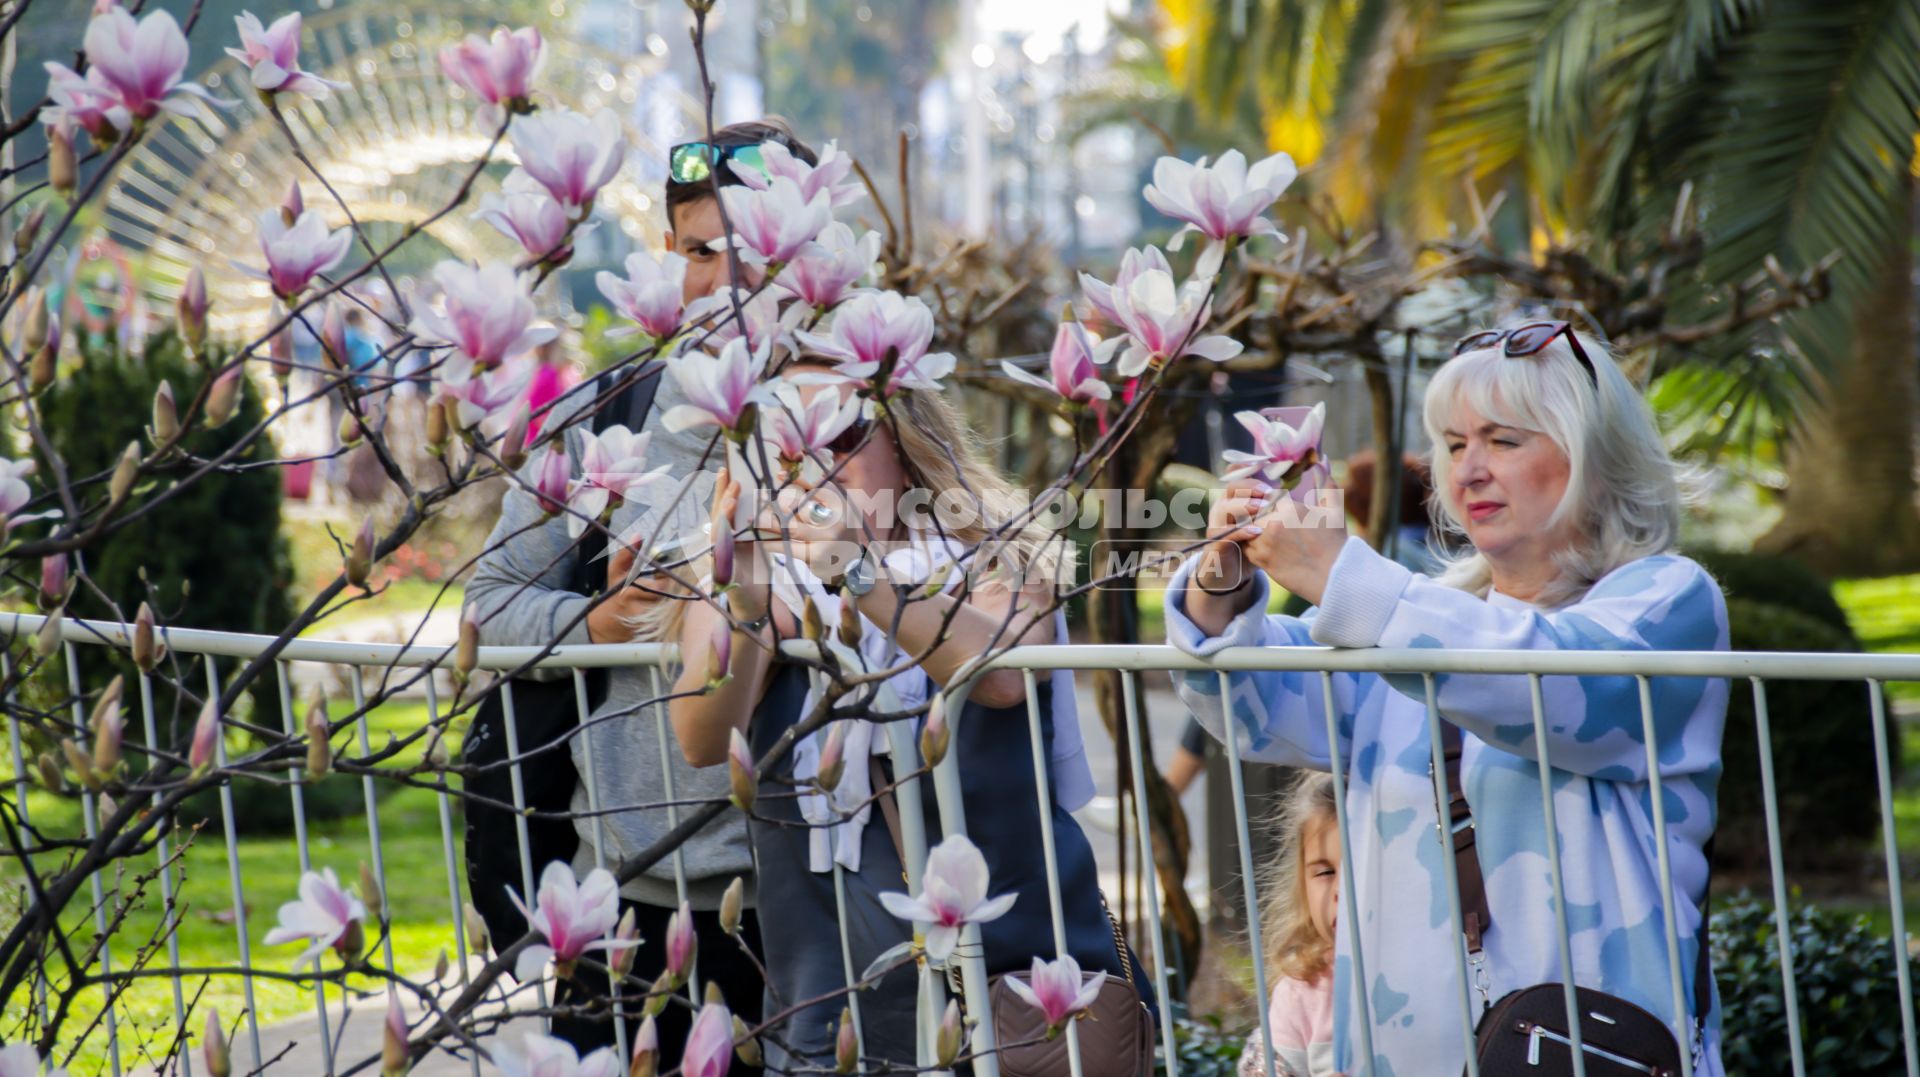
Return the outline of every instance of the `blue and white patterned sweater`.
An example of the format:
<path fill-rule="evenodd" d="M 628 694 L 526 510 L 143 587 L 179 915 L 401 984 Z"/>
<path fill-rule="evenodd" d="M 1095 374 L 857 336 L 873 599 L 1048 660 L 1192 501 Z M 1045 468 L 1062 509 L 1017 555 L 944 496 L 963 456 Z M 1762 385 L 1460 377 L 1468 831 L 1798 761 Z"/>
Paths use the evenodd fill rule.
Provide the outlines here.
<path fill-rule="evenodd" d="M 1461 1000 L 1436 822 L 1424 688 L 1420 677 L 1337 673 L 1333 679 L 1351 835 L 1351 872 L 1358 905 L 1377 1077 L 1459 1074 L 1464 1064 Z M 1418 576 L 1351 538 L 1336 562 L 1320 607 L 1299 618 L 1264 615 L 1268 583 L 1258 575 L 1254 605 L 1215 637 L 1208 637 L 1185 615 L 1184 594 L 1191 563 L 1170 582 L 1166 607 L 1170 643 L 1201 657 L 1230 646 L 1437 647 L 1546 650 L 1726 650 L 1729 635 L 1723 595 L 1699 564 L 1680 556 L 1650 556 L 1615 569 L 1572 605 L 1547 612 L 1494 591 L 1486 600 Z M 1675 1026 L 1638 687 L 1633 676 L 1541 678 L 1576 982 L 1627 999 Z M 1463 782 L 1473 813 L 1493 924 L 1483 938 L 1491 1001 L 1532 983 L 1563 981 L 1527 677 L 1455 674 L 1435 677 L 1440 714 L 1463 730 Z M 1702 848 L 1713 831 L 1728 686 L 1724 679 L 1661 677 L 1651 681 L 1686 1002 L 1692 1006 L 1697 930 L 1707 870 Z M 1234 673 L 1230 681 L 1238 743 L 1246 759 L 1330 770 L 1322 684 L 1317 672 Z M 1362 1075 L 1348 929 L 1343 908 L 1336 953 L 1335 1042 L 1339 1069 Z M 1223 734 L 1217 673 L 1175 674 L 1179 695 L 1217 738 Z M 1721 1077 L 1717 993 L 1696 1074 Z M 1484 1008 L 1476 991 L 1472 1018 Z"/>

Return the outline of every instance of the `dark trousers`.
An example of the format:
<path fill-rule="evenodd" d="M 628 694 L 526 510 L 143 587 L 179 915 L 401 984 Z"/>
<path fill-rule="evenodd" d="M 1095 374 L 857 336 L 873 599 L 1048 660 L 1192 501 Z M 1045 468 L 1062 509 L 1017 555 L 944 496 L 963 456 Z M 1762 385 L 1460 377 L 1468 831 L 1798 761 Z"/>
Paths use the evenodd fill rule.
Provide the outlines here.
<path fill-rule="evenodd" d="M 756 914 L 750 910 L 743 913 L 739 939 L 728 936 L 720 927 L 717 911 L 693 912 L 697 942 L 696 973 L 703 992 L 710 982 L 718 985 L 731 1012 L 753 1026 L 760 1019 L 764 982 L 756 967 L 741 950 L 742 941 L 759 954 L 760 938 Z M 577 1005 L 596 999 L 593 1013 L 553 1019 L 552 1034 L 574 1045 L 581 1055 L 616 1044 L 611 1012 L 605 1001 L 610 991 L 605 975 L 592 973 L 582 967 L 577 976 L 588 983 L 585 988 L 573 981 L 562 981 L 555 996 L 555 1005 Z M 667 928 L 673 909 L 622 900 L 622 910 L 633 909 L 641 941 L 635 949 L 632 974 L 651 980 L 665 968 Z M 660 1043 L 659 1073 L 678 1068 L 694 1011 L 685 1005 L 671 1002 L 655 1020 Z M 623 996 L 629 1047 L 639 1024 L 638 1005 Z M 729 1073 L 755 1077 L 762 1071 L 742 1065 L 736 1058 Z"/>

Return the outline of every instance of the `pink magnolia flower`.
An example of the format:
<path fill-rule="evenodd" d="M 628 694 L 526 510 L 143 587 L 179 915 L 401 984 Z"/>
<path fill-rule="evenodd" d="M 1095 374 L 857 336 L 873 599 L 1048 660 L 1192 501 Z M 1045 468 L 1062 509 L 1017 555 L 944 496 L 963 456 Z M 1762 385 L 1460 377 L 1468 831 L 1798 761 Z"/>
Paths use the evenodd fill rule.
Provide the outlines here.
<path fill-rule="evenodd" d="M 666 940 L 667 951 L 666 972 L 678 982 L 686 980 L 691 973 L 696 946 L 692 912 L 688 903 L 683 901 L 678 909 L 670 917 Z"/>
<path fill-rule="evenodd" d="M 594 277 L 598 289 L 617 314 L 636 323 L 639 331 L 656 340 L 668 338 L 679 328 L 683 309 L 683 291 L 688 259 L 674 252 L 666 252 L 657 259 L 645 251 L 638 251 L 625 258 L 625 279 L 609 271 L 601 271 Z M 635 330 L 622 326 L 609 331 L 608 337 L 631 335 Z"/>
<path fill-rule="evenodd" d="M 1049 358 L 1050 380 L 1041 378 L 1008 361 L 1002 361 L 1002 369 L 1010 378 L 1057 393 L 1069 403 L 1083 405 L 1110 399 L 1111 389 L 1101 378 L 1099 368 L 1106 363 L 1125 338 L 1120 336 L 1106 342 L 1090 333 L 1072 317 L 1070 307 L 1059 327 Z"/>
<path fill-rule="evenodd" d="M 620 1062 L 612 1047 L 603 1047 L 581 1058 L 573 1045 L 564 1040 L 529 1031 L 523 1038 L 524 1050 L 517 1052 L 501 1043 L 494 1046 L 491 1051 L 494 1062 L 504 1077 L 620 1077 Z"/>
<path fill-rule="evenodd" d="M 825 447 L 854 424 L 863 413 L 863 403 L 855 396 L 843 396 L 838 390 L 826 389 L 815 393 L 811 400 L 804 400 L 796 386 L 784 382 L 775 388 L 773 405 L 761 410 L 761 430 L 781 460 L 791 464 L 811 459 L 825 467 L 831 463 Z"/>
<path fill-rule="evenodd" d="M 860 182 L 848 180 L 853 164 L 851 156 L 838 152 L 837 141 L 829 141 L 817 155 L 818 165 L 810 165 L 797 157 L 785 146 L 775 142 L 762 143 L 761 154 L 766 172 L 742 163 L 735 157 L 727 164 L 746 186 L 767 191 L 777 179 L 788 179 L 797 184 L 803 197 L 810 201 L 819 193 L 827 193 L 833 207 L 845 206 L 865 196 L 865 188 Z"/>
<path fill-rule="evenodd" d="M 69 134 L 76 127 L 85 130 L 99 147 L 110 145 L 131 125 L 132 116 L 94 68 L 85 77 L 59 62 L 45 62 L 44 67 L 49 77 L 47 93 L 52 103 L 40 113 L 41 122 L 56 130 Z"/>
<path fill-rule="evenodd" d="M 462 431 L 472 430 L 524 399 L 533 371 L 533 364 L 526 360 L 516 360 L 469 378 L 463 383 L 447 385 L 446 397 L 454 403 L 456 423 Z"/>
<path fill-rule="evenodd" d="M 1144 271 L 1152 269 L 1171 275 L 1172 270 L 1163 252 L 1158 247 L 1148 246 L 1144 248 L 1129 248 L 1122 257 L 1116 277 L 1110 285 L 1084 272 L 1079 277 L 1085 299 L 1097 314 L 1110 324 L 1118 326 L 1121 322 L 1114 301 L 1115 294 L 1124 295 L 1135 279 Z"/>
<path fill-rule="evenodd" d="M 516 118 L 509 134 L 521 168 L 554 198 L 573 212 L 590 206 L 599 190 L 615 176 L 621 167 L 628 147 L 617 116 L 610 109 L 601 109 L 590 118 L 568 110 L 558 109 Z"/>
<path fill-rule="evenodd" d="M 33 517 L 16 517 L 17 513 L 32 500 L 32 492 L 24 477 L 33 473 L 37 465 L 32 458 L 24 458 L 16 461 L 0 458 L 0 536 L 4 535 L 16 523 Z"/>
<path fill-rule="evenodd" d="M 1168 245 L 1178 251 L 1188 232 L 1197 232 L 1210 240 L 1195 272 L 1205 278 L 1218 272 L 1229 239 L 1280 233 L 1264 213 L 1293 181 L 1298 173 L 1292 158 L 1282 151 L 1249 166 L 1239 150 L 1228 150 L 1210 168 L 1206 157 L 1192 164 L 1164 155 L 1155 164 L 1153 182 L 1142 192 L 1149 203 L 1165 215 L 1187 222 Z"/>
<path fill-rule="evenodd" d="M 734 1057 L 733 1018 L 723 1002 L 711 1001 L 704 1005 L 692 1024 L 684 1047 L 681 1070 L 683 1077 L 726 1077 Z"/>
<path fill-rule="evenodd" d="M 527 479 L 533 495 L 544 513 L 549 516 L 559 514 L 567 500 L 570 476 L 566 453 L 548 444 L 536 452 L 529 462 Z"/>
<path fill-rule="evenodd" d="M 1171 359 L 1190 355 L 1221 362 L 1240 353 L 1242 344 L 1224 335 L 1201 336 L 1198 330 L 1211 316 L 1211 304 L 1204 281 L 1192 281 L 1177 287 L 1171 274 L 1155 269 L 1142 270 L 1122 293 L 1116 289 L 1111 299 L 1118 322 L 1133 338 L 1116 368 L 1123 377 L 1135 377 L 1151 366 L 1156 367 Z"/>
<path fill-rule="evenodd" d="M 743 260 L 755 265 L 786 264 L 831 223 L 831 198 L 823 192 L 807 198 L 793 180 L 778 177 L 764 190 L 743 186 L 720 187 L 720 193 Z"/>
<path fill-rule="evenodd" d="M 555 962 L 561 976 L 570 975 L 573 962 L 589 951 L 615 951 L 631 944 L 611 937 L 619 919 L 618 887 L 611 873 L 602 868 L 593 869 L 584 881 L 577 880 L 570 865 L 558 860 L 549 863 L 542 873 L 534 907 L 530 910 L 512 886 L 507 887 L 510 899 L 527 919 L 530 929 L 542 935 L 547 944 L 527 947 L 519 956 L 515 976 L 524 982 L 537 979 L 549 959 Z"/>
<path fill-rule="evenodd" d="M 936 963 L 944 963 L 957 945 L 961 930 L 966 924 L 990 922 L 1002 916 L 1012 908 L 1018 894 L 1010 893 L 990 899 L 986 897 L 989 882 L 988 867 L 979 849 L 967 837 L 956 835 L 946 838 L 929 853 L 922 879 L 922 892 L 918 898 L 897 892 L 881 892 L 880 898 L 887 911 L 899 918 L 927 924 L 926 953 Z"/>
<path fill-rule="evenodd" d="M 1050 1034 L 1063 1026 L 1067 1020 L 1091 1006 L 1108 976 L 1104 970 L 1083 983 L 1081 970 L 1072 955 L 1062 955 L 1057 961 L 1047 962 L 1036 956 L 1033 960 L 1030 972 L 1030 983 L 1023 983 L 1016 977 L 1007 977 L 1006 983 L 1015 994 L 1042 1013 Z"/>
<path fill-rule="evenodd" d="M 487 194 L 481 201 L 481 209 L 473 215 L 474 219 L 484 221 L 521 245 L 533 263 L 545 261 L 561 265 L 572 256 L 571 242 L 576 234 L 590 230 L 597 222 L 587 221 L 576 230 L 565 208 L 522 169 L 515 169 L 504 181 L 500 192 Z"/>
<path fill-rule="evenodd" d="M 0 1047 L 0 1077 L 67 1077 L 67 1070 L 60 1068 L 43 1071 L 41 1059 L 36 1049 L 30 1044 L 17 1042 Z"/>
<path fill-rule="evenodd" d="M 289 226 L 278 207 L 263 212 L 257 217 L 260 245 L 267 264 L 265 272 L 236 262 L 235 267 L 250 276 L 269 281 L 275 294 L 283 299 L 290 300 L 308 287 L 316 276 L 331 271 L 345 258 L 352 240 L 350 231 L 345 228 L 329 232 L 318 210 L 304 210 Z"/>
<path fill-rule="evenodd" d="M 623 425 L 614 425 L 597 434 L 582 430 L 581 466 L 582 476 L 572 484 L 568 497 L 569 533 L 577 537 L 585 531 L 588 520 L 600 520 L 609 508 L 631 497 L 632 493 L 665 475 L 672 466 L 663 465 L 650 471 L 644 469 L 649 433 L 633 433 Z"/>
<path fill-rule="evenodd" d="M 276 945 L 303 940 L 308 941 L 308 947 L 295 960 L 296 967 L 309 960 L 318 961 L 320 955 L 329 948 L 339 950 L 341 944 L 348 936 L 351 925 L 364 920 L 368 913 L 361 901 L 341 887 L 332 868 L 323 868 L 320 872 L 310 871 L 303 873 L 299 886 L 300 899 L 284 903 L 278 910 L 278 926 L 269 931 L 263 940 L 264 945 Z M 343 959 L 356 956 L 342 952 Z"/>
<path fill-rule="evenodd" d="M 440 67 L 447 77 L 491 106 L 519 107 L 531 96 L 531 83 L 545 61 L 543 38 L 536 29 L 527 26 L 510 32 L 504 27 L 496 27 L 488 40 L 471 33 L 459 43 L 442 49 L 438 56 Z"/>
<path fill-rule="evenodd" d="M 1228 482 L 1255 475 L 1269 483 L 1278 483 L 1301 462 L 1316 452 L 1321 438 L 1326 405 L 1319 402 L 1297 428 L 1284 421 L 1267 417 L 1258 411 L 1236 412 L 1235 419 L 1253 435 L 1254 451 L 1226 450 L 1222 459 L 1234 466 L 1221 477 Z"/>
<path fill-rule="evenodd" d="M 444 310 L 436 310 L 429 304 L 419 303 L 410 329 L 421 343 L 453 345 L 454 353 L 444 365 L 443 376 L 451 382 L 465 381 L 475 366 L 490 368 L 523 354 L 558 335 L 557 328 L 534 324 L 535 308 L 524 284 L 506 263 L 488 263 L 479 267 L 448 259 L 437 264 L 432 274 L 444 293 Z"/>
<path fill-rule="evenodd" d="M 835 306 L 845 297 L 850 286 L 870 272 L 877 258 L 882 239 L 879 233 L 871 230 L 856 240 L 850 227 L 837 221 L 828 224 L 813 241 L 803 245 L 789 261 L 774 282 L 775 288 L 817 310 Z"/>
<path fill-rule="evenodd" d="M 214 97 L 206 88 L 181 79 L 190 56 L 186 38 L 170 13 L 159 9 L 138 20 L 124 8 L 114 7 L 91 18 L 82 44 L 89 63 L 88 82 L 136 121 L 151 118 L 162 110 L 191 116 L 194 107 L 181 98 L 192 97 L 212 104 L 231 104 Z"/>
<path fill-rule="evenodd" d="M 796 334 L 803 346 L 840 362 L 833 380 L 867 381 L 877 376 L 891 352 L 895 363 L 883 395 L 902 389 L 938 390 L 939 380 L 953 371 L 957 360 L 949 353 L 927 354 L 934 330 L 932 311 L 922 299 L 890 291 L 860 295 L 838 308 L 827 336 L 802 331 Z"/>
<path fill-rule="evenodd" d="M 252 86 L 265 93 L 301 93 L 318 100 L 327 98 L 332 90 L 346 87 L 346 83 L 328 80 L 302 70 L 298 66 L 302 18 L 298 12 L 285 14 L 266 27 L 252 12 L 244 12 L 234 20 L 243 46 L 239 49 L 227 48 L 228 55 L 250 67 Z"/>
<path fill-rule="evenodd" d="M 727 343 L 716 358 L 692 351 L 668 359 L 668 370 L 685 393 L 688 402 L 672 407 L 661 419 L 666 430 L 676 432 L 710 424 L 732 432 L 741 429 L 750 406 L 773 401 L 772 389 L 761 380 L 770 356 L 770 348 L 749 349 L 745 340 L 737 337 Z"/>

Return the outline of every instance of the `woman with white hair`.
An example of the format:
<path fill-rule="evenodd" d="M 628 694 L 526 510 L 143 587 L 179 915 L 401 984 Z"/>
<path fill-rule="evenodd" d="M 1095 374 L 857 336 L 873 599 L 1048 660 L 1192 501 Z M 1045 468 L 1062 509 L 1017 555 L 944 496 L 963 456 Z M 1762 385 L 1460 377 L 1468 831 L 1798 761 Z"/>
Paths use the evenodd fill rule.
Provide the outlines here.
<path fill-rule="evenodd" d="M 1645 403 L 1602 349 L 1561 322 L 1537 322 L 1467 336 L 1430 383 L 1423 412 L 1433 451 L 1435 517 L 1471 545 L 1434 578 L 1418 575 L 1347 536 L 1342 523 L 1270 511 L 1282 495 L 1254 483 L 1231 484 L 1211 515 L 1209 556 L 1193 559 L 1168 586 L 1169 642 L 1202 657 L 1232 645 L 1643 651 L 1727 649 L 1724 597 L 1700 565 L 1675 553 L 1681 502 L 1672 464 Z M 1472 843 L 1457 863 L 1484 878 L 1485 904 L 1467 889 L 1474 1021 L 1511 991 L 1570 980 L 1651 1012 L 1708 1077 L 1720 1075 L 1717 1008 L 1699 951 L 1728 685 L 1721 679 L 1655 677 L 1651 693 L 1687 1013 L 1675 1013 L 1639 689 L 1634 676 L 1542 677 L 1541 686 L 1573 967 L 1562 968 L 1529 683 L 1525 676 L 1448 674 L 1434 678 L 1444 739 L 1459 747 L 1453 830 L 1471 810 Z M 1376 1076 L 1460 1073 L 1464 1063 L 1457 947 L 1437 831 L 1427 704 L 1421 677 L 1333 675 L 1356 908 L 1340 910 L 1335 992 L 1336 1064 L 1350 1074 L 1364 1073 L 1347 916 L 1358 923 Z M 1328 771 L 1332 765 L 1321 676 L 1302 672 L 1233 673 L 1231 713 L 1243 757 Z M 1180 695 L 1217 737 L 1227 719 L 1215 673 L 1178 675 Z M 1555 1030 L 1508 1020 L 1482 1037 L 1512 1036 L 1568 1061 Z M 1269 579 L 1316 605 L 1300 618 L 1265 615 Z M 1586 1019 L 1587 1043 L 1605 1035 L 1601 1020 Z"/>

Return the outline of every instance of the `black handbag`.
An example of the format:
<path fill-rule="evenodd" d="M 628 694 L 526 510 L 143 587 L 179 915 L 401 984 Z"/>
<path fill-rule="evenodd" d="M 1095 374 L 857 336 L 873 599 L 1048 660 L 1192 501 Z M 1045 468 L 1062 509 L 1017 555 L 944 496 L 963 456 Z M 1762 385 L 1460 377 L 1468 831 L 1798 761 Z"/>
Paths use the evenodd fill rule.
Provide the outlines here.
<path fill-rule="evenodd" d="M 551 860 L 571 861 L 580 842 L 572 821 L 566 817 L 579 776 L 565 739 L 580 723 L 573 677 L 549 681 L 517 676 L 492 687 L 479 702 L 461 751 L 463 764 L 485 768 L 466 776 L 466 792 L 504 804 L 514 804 L 512 767 L 498 765 L 512 757 L 508 742 L 503 687 L 511 683 L 523 801 L 530 813 L 524 820 L 534 879 Z M 489 937 L 497 946 L 518 939 L 528 926 L 507 895 L 509 885 L 517 892 L 525 886 L 520 857 L 519 816 L 510 810 L 469 798 L 465 804 L 465 861 L 469 897 L 485 923 Z M 650 413 L 659 375 L 634 378 L 592 416 L 590 427 L 597 435 L 618 422 L 637 432 Z M 590 527 L 576 549 L 567 590 L 586 595 L 598 594 L 606 585 L 605 531 Z M 606 698 L 608 673 L 603 669 L 585 670 L 589 712 Z M 603 394 L 624 371 L 616 370 L 600 376 L 584 392 Z M 528 759 L 529 754 L 548 746 L 552 748 Z"/>
<path fill-rule="evenodd" d="M 1516 989 L 1490 1005 L 1475 1027 L 1475 1054 L 1482 1077 L 1524 1073 L 1533 1077 L 1570 1077 L 1574 1073 L 1565 984 L 1545 983 Z M 1576 985 L 1574 991 L 1580 1023 L 1582 1053 L 1587 1077 L 1677 1077 L 1681 1072 L 1681 1052 L 1693 1046 L 1680 1043 L 1667 1023 L 1641 1007 L 1601 991 Z M 1456 727 L 1442 721 L 1443 757 L 1450 799 L 1441 812 L 1452 834 L 1466 945 L 1470 960 L 1482 952 L 1482 936 L 1491 919 L 1484 881 L 1476 850 L 1473 820 L 1461 783 L 1462 736 Z M 1694 1013 L 1696 1037 L 1703 1040 L 1711 994 L 1707 925 L 1703 920 L 1695 972 Z M 1711 860 L 1711 841 L 1705 851 Z"/>

